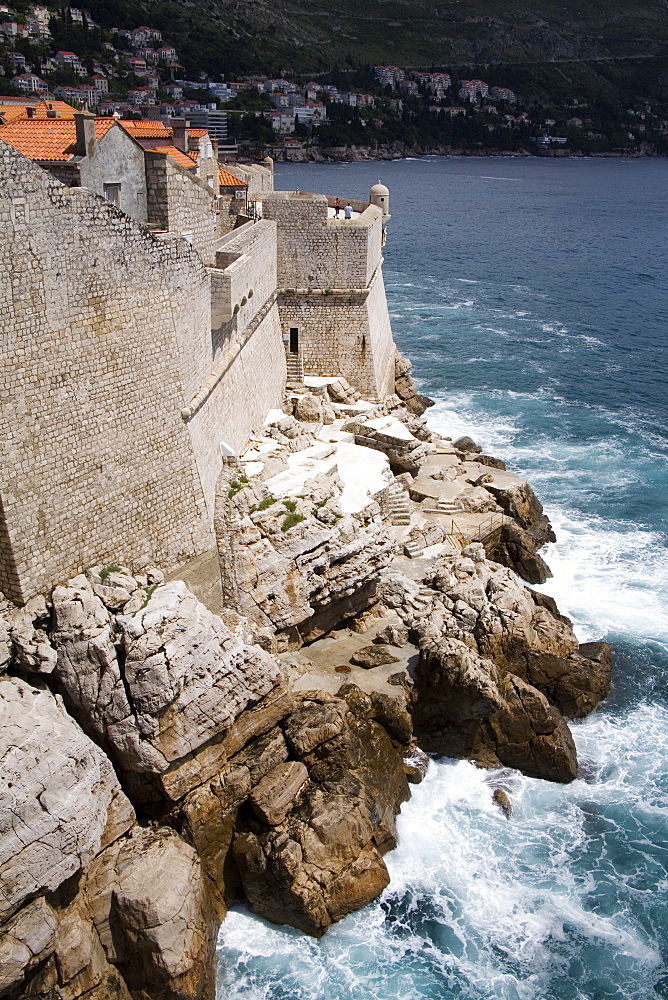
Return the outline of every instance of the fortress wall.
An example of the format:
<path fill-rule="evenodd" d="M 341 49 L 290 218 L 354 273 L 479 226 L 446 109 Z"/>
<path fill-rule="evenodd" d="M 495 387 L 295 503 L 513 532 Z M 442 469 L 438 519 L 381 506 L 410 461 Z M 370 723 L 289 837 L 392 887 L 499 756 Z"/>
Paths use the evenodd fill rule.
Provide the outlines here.
<path fill-rule="evenodd" d="M 278 283 L 280 288 L 294 288 L 343 289 L 365 287 L 380 260 L 382 229 L 382 213 L 374 206 L 369 207 L 362 216 L 350 222 L 327 220 L 327 196 L 292 192 L 276 192 L 263 196 L 263 216 L 278 222 Z"/>
<path fill-rule="evenodd" d="M 214 242 L 219 235 L 216 231 L 217 219 L 212 191 L 203 181 L 158 150 L 146 150 L 145 155 L 149 222 L 152 226 L 178 236 L 187 233 L 191 233 L 190 243 L 205 262 L 214 264 Z"/>
<path fill-rule="evenodd" d="M 216 363 L 220 349 L 233 338 L 238 338 L 249 325 L 270 297 L 275 294 L 277 278 L 276 249 L 276 223 L 264 220 L 226 240 L 222 251 L 216 253 L 216 268 L 210 270 L 212 281 L 212 312 L 211 321 Z"/>
<path fill-rule="evenodd" d="M 144 559 L 172 568 L 211 544 L 210 524 L 182 408 L 210 366 L 209 277 L 196 254 L 182 241 L 159 241 L 104 200 L 83 189 L 67 189 L 11 148 L 0 142 L 0 313 L 3 328 L 0 382 L 5 428 L 0 441 L 2 523 L 0 589 L 19 602 L 92 564 L 112 560 L 135 564 Z"/>
<path fill-rule="evenodd" d="M 280 319 L 276 302 L 273 296 L 260 314 L 260 322 L 241 346 L 236 342 L 229 353 L 236 353 L 216 387 L 203 404 L 187 422 L 210 516 L 213 517 L 216 481 L 222 465 L 220 445 L 222 440 L 239 453 L 247 442 L 252 432 L 260 428 L 268 411 L 281 405 L 287 377 L 285 354 L 282 341 Z"/>
<path fill-rule="evenodd" d="M 375 383 L 377 387 L 376 395 L 382 398 L 394 391 L 396 346 L 393 339 L 382 271 L 379 269 L 371 285 L 370 292 L 366 302 L 371 350 L 373 361 Z"/>
<path fill-rule="evenodd" d="M 251 432 L 260 428 L 269 409 L 281 405 L 287 374 L 276 295 L 276 224 L 262 220 L 225 243 L 223 251 L 217 255 L 218 262 L 228 266 L 209 270 L 212 277 L 212 337 L 214 356 L 211 391 L 187 420 L 207 504 L 213 517 L 216 481 L 221 465 L 220 441 L 224 441 L 238 452 L 245 444 Z"/>
<path fill-rule="evenodd" d="M 341 295 L 280 293 L 279 304 L 283 333 L 288 334 L 291 327 L 298 328 L 305 374 L 324 376 L 340 373 L 367 398 L 381 398 L 393 390 L 395 346 L 392 337 L 381 272 L 379 270 L 368 293 Z"/>

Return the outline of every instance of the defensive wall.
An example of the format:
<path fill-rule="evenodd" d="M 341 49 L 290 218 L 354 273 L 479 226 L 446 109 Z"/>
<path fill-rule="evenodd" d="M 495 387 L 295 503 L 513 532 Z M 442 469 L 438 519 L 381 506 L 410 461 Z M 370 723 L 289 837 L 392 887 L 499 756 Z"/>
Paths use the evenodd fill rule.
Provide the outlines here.
<path fill-rule="evenodd" d="M 158 197 L 164 200 L 165 231 L 146 227 L 86 187 L 67 187 L 6 143 L 0 142 L 0 305 L 3 337 L 0 377 L 5 432 L 0 441 L 0 589 L 18 604 L 96 563 L 158 564 L 169 570 L 215 545 L 213 530 L 216 483 L 226 455 L 239 452 L 270 409 L 282 404 L 287 378 L 286 350 L 296 329 L 307 374 L 343 374 L 365 395 L 379 398 L 394 389 L 394 352 L 382 278 L 383 210 L 364 201 L 350 223 L 328 218 L 327 197 L 312 194 L 264 193 L 265 216 L 221 237 L 216 231 L 215 190 L 158 150 L 145 150 L 148 216 L 159 219 Z M 133 140 L 112 136 L 104 153 L 108 166 L 115 142 L 131 152 Z"/>
<path fill-rule="evenodd" d="M 382 276 L 383 211 L 375 205 L 364 202 L 356 203 L 359 214 L 350 220 L 329 218 L 327 196 L 302 192 L 276 192 L 262 196 L 263 217 L 276 220 L 278 228 L 278 301 L 284 340 L 288 344 L 297 342 L 306 375 L 326 375 L 339 371 L 367 397 L 381 398 L 392 390 L 394 375 L 394 348 Z"/>
<path fill-rule="evenodd" d="M 212 388 L 207 385 L 217 361 L 211 326 L 211 272 L 184 239 L 159 239 L 102 198 L 83 188 L 67 188 L 6 144 L 0 143 L 0 305 L 3 331 L 0 382 L 5 430 L 0 441 L 0 590 L 18 603 L 94 563 L 118 561 L 136 565 L 150 561 L 172 568 L 213 545 L 213 492 L 222 461 L 221 440 L 240 448 L 266 411 L 279 403 L 285 383 L 285 361 L 276 306 L 260 284 L 253 291 L 252 337 L 244 330 L 230 331 L 228 346 L 235 348 L 223 375 Z M 264 244 L 266 260 L 275 259 L 274 227 L 267 222 L 253 239 Z M 199 395 L 199 403 L 186 419 L 183 411 Z"/>

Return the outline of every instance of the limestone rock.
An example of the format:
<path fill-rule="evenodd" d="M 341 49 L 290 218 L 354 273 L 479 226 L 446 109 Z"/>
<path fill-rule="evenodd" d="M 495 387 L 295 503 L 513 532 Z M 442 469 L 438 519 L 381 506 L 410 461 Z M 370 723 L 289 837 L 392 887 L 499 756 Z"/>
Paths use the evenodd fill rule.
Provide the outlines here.
<path fill-rule="evenodd" d="M 308 780 L 308 771 L 301 762 L 291 761 L 279 764 L 257 784 L 251 793 L 250 800 L 253 809 L 258 819 L 271 826 L 277 826 L 283 821 L 299 796 Z"/>
<path fill-rule="evenodd" d="M 56 588 L 53 597 L 56 628 L 53 639 L 58 651 L 57 677 L 63 690 L 89 727 L 99 736 L 125 771 L 174 776 L 173 770 L 230 729 L 243 712 L 282 685 L 279 664 L 267 653 L 245 642 L 198 601 L 181 580 L 157 586 L 145 606 L 132 615 L 118 615 L 114 626 L 121 634 L 117 651 L 108 614 L 95 594 L 84 588 Z M 202 773 L 189 765 L 184 774 L 194 772 L 193 788 Z"/>
<path fill-rule="evenodd" d="M 288 717 L 284 722 L 283 727 L 287 741 L 292 751 L 300 757 L 311 752 L 314 748 L 340 734 L 344 727 L 347 704 L 340 700 L 333 700 L 324 704 L 306 702 L 303 707 Z"/>
<path fill-rule="evenodd" d="M 390 416 L 373 417 L 357 416 L 343 425 L 342 430 L 354 433 L 356 444 L 384 452 L 394 468 L 409 470 L 417 469 L 430 453 L 429 447 L 415 436 L 411 429 L 394 414 Z"/>
<path fill-rule="evenodd" d="M 110 762 L 98 747 L 91 742 L 48 689 L 14 678 L 3 677 L 0 682 L 0 814 L 4 817 L 0 830 L 0 919 L 8 917 L 27 899 L 45 891 L 52 891 L 83 868 L 108 842 L 134 823 L 134 812 L 122 792 Z"/>
<path fill-rule="evenodd" d="M 468 436 L 462 436 L 453 443 L 454 448 L 459 451 L 465 453 L 482 453 L 482 448 Z"/>
<path fill-rule="evenodd" d="M 493 794 L 493 801 L 503 813 L 506 819 L 510 819 L 512 814 L 512 806 L 509 798 L 506 792 L 502 789 L 496 788 Z"/>
<path fill-rule="evenodd" d="M 294 412 L 295 418 L 300 421 L 318 423 L 322 423 L 323 412 L 322 401 L 315 395 L 311 394 L 307 394 L 302 396 L 298 396 L 295 403 Z"/>
<path fill-rule="evenodd" d="M 388 646 L 381 644 L 374 644 L 359 648 L 351 657 L 351 662 L 366 669 L 370 669 L 387 663 L 400 662 L 399 658 Z"/>
<path fill-rule="evenodd" d="M 338 503 L 341 489 L 337 474 L 315 478 L 304 486 L 300 497 L 278 502 L 264 486 L 265 498 L 248 503 L 242 492 L 230 498 L 226 479 L 222 477 L 217 490 L 216 524 L 225 602 L 261 627 L 284 631 L 288 644 L 294 648 L 323 634 L 340 621 L 363 611 L 372 603 L 379 574 L 393 559 L 395 544 L 376 504 L 372 503 L 354 515 L 344 514 Z"/>
<path fill-rule="evenodd" d="M 408 630 L 404 625 L 391 623 L 377 633 L 372 642 L 377 643 L 388 644 L 397 647 L 403 647 L 408 641 Z"/>
<path fill-rule="evenodd" d="M 196 851 L 167 828 L 137 829 L 132 837 L 107 850 L 91 865 L 87 877 L 85 891 L 98 932 L 109 958 L 118 965 L 131 989 L 158 999 L 170 995 L 181 998 L 198 998 L 208 994 L 212 987 L 216 924 L 215 913 Z"/>
<path fill-rule="evenodd" d="M 12 656 L 12 666 L 21 674 L 39 674 L 48 675 L 54 670 L 57 660 L 57 655 L 48 638 L 47 631 L 50 614 L 43 595 L 30 599 L 24 607 L 14 610 L 9 617 L 8 631 L 11 638 Z"/>
<path fill-rule="evenodd" d="M 53 909 L 42 896 L 29 903 L 0 928 L 0 994 L 21 983 L 26 974 L 50 956 L 55 950 L 57 938 L 57 921 Z"/>
<path fill-rule="evenodd" d="M 276 923 L 287 923 L 319 938 L 331 923 L 372 900 L 388 884 L 389 878 L 380 853 L 395 844 L 394 822 L 400 804 L 409 794 L 401 760 L 384 729 L 375 722 L 348 716 L 345 725 L 330 739 L 318 742 L 302 759 L 311 779 L 306 788 L 304 801 L 279 826 L 266 830 L 250 823 L 235 835 L 233 849 L 251 910 Z M 341 701 L 324 701 L 320 707 L 341 709 Z"/>
<path fill-rule="evenodd" d="M 529 533 L 533 539 L 537 549 L 548 542 L 556 542 L 556 537 L 548 518 L 543 512 L 542 506 L 528 482 L 521 481 L 508 486 L 502 486 L 495 482 L 486 484 L 485 487 L 491 494 L 507 515 L 517 522 L 519 526 Z"/>
<path fill-rule="evenodd" d="M 532 584 L 542 584 L 552 576 L 550 569 L 536 550 L 536 543 L 532 536 L 516 523 L 506 521 L 501 528 L 498 541 L 489 553 L 489 557 L 495 561 L 514 570 L 525 580 Z"/>
<path fill-rule="evenodd" d="M 501 670 L 489 660 L 485 660 L 459 640 L 425 635 L 421 644 L 421 653 L 417 673 L 418 698 L 415 711 L 421 743 L 426 749 L 451 756 L 468 758 L 485 767 L 507 766 L 517 768 L 527 775 L 567 783 L 577 776 L 576 752 L 566 724 L 544 695 L 517 677 Z"/>

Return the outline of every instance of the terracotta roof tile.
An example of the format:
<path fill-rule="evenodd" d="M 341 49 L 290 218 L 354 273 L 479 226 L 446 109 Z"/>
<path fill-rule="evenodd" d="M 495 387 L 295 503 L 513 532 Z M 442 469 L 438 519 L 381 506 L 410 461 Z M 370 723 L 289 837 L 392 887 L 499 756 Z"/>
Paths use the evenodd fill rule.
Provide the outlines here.
<path fill-rule="evenodd" d="M 201 138 L 209 134 L 207 129 L 192 129 L 188 128 L 188 136 L 196 138 Z"/>
<path fill-rule="evenodd" d="M 238 178 L 223 168 L 219 166 L 219 182 L 220 186 L 231 187 L 247 187 L 247 183 Z"/>
<path fill-rule="evenodd" d="M 165 137 L 171 137 L 173 131 L 161 121 L 127 120 L 121 120 L 121 124 L 126 131 L 136 139 L 144 138 Z"/>
<path fill-rule="evenodd" d="M 76 125 L 74 119 L 31 119 L 25 118 L 13 121 L 0 127 L 0 138 L 31 159 L 68 162 L 76 155 Z M 108 118 L 95 118 L 95 135 L 98 140 L 113 126 L 115 120 Z"/>
<path fill-rule="evenodd" d="M 174 146 L 165 145 L 156 147 L 151 151 L 168 155 L 173 160 L 186 169 L 191 170 L 195 169 L 195 161 L 186 153 Z"/>

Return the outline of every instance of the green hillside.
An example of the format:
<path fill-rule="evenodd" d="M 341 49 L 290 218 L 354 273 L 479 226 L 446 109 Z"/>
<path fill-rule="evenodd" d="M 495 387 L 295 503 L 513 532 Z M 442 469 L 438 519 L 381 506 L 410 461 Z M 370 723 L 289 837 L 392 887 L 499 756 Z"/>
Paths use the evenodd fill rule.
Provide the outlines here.
<path fill-rule="evenodd" d="M 664 0 L 636 0 L 630 4 L 615 0 L 594 0 L 586 5 L 574 0 L 540 0 L 530 6 L 522 0 L 342 0 L 329 7 L 320 0 L 147 0 L 92 0 L 86 5 L 104 28 L 116 25 L 131 27 L 146 23 L 160 28 L 175 45 L 188 71 L 224 72 L 230 79 L 241 73 L 313 74 L 365 63 L 393 63 L 414 68 L 491 63 L 524 63 L 567 60 L 614 60 L 663 54 L 668 48 L 668 6 Z"/>

